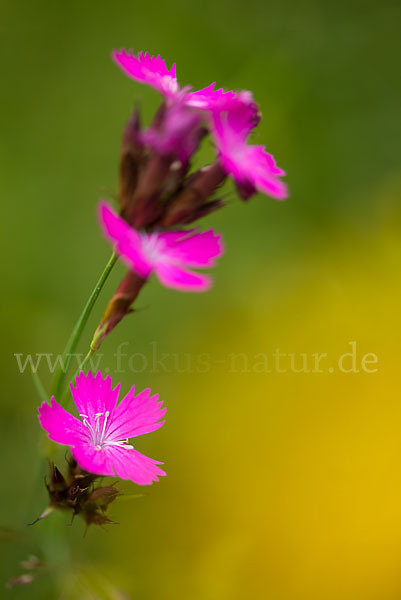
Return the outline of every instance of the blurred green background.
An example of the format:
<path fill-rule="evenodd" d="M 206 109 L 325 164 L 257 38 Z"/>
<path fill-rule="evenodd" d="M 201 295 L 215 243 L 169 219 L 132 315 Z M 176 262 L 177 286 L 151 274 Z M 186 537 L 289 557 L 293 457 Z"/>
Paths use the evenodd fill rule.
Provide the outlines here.
<path fill-rule="evenodd" d="M 1 395 L 1 598 L 241 600 L 245 598 L 328 600 L 399 600 L 401 593 L 401 493 L 400 312 L 401 204 L 399 30 L 401 7 L 399 1 L 271 1 L 135 2 L 2 1 L 0 12 L 1 46 L 1 283 L 2 390 Z M 29 372 L 19 373 L 14 353 L 59 353 L 111 250 L 100 234 L 95 215 L 98 198 L 113 196 L 116 187 L 120 133 L 135 101 L 140 101 L 146 123 L 159 103 L 158 94 L 126 78 L 109 59 L 111 50 L 121 46 L 163 55 L 169 65 L 176 60 L 179 82 L 200 88 L 215 80 L 227 89 L 252 89 L 264 115 L 254 139 L 265 144 L 288 174 L 291 196 L 285 204 L 258 195 L 246 206 L 232 197 L 230 206 L 207 221 L 225 236 L 227 251 L 214 271 L 215 287 L 206 295 L 187 295 L 165 289 L 154 280 L 137 302 L 143 310 L 125 321 L 102 346 L 102 370 L 109 369 L 126 392 L 132 383 L 158 391 L 168 407 L 168 422 L 160 431 L 137 440 L 138 449 L 164 462 L 169 476 L 144 491 L 144 498 L 115 502 L 109 515 L 122 524 L 103 530 L 92 528 L 83 539 L 83 523 L 78 519 L 70 529 L 67 514 L 53 515 L 29 530 L 24 526 L 45 508 L 44 461 L 38 451 L 37 401 Z M 327 353 L 321 373 L 276 372 L 272 356 L 277 351 L 295 354 L 299 370 L 302 354 Z M 19 564 L 29 553 L 41 557 L 47 568 L 30 586 L 4 590 L 5 583 L 23 571 Z M 118 265 L 98 303 L 80 348 L 83 353 L 105 305 L 125 270 Z M 338 357 L 350 350 L 354 341 L 360 372 L 343 373 L 336 367 Z M 361 370 L 361 357 L 370 352 L 379 357 L 374 374 Z M 180 361 L 165 369 L 152 367 L 152 352 Z M 146 357 L 122 358 L 121 373 L 116 373 L 116 348 L 123 343 L 121 351 Z M 138 494 L 138 487 L 125 482 L 121 487 L 126 494 Z M 213 156 L 210 143 L 201 148 L 203 161 Z M 38 371 L 47 385 L 51 378 L 44 363 Z M 207 354 L 209 367 L 201 370 L 196 360 Z M 269 357 L 271 373 L 262 371 L 262 357 Z"/>

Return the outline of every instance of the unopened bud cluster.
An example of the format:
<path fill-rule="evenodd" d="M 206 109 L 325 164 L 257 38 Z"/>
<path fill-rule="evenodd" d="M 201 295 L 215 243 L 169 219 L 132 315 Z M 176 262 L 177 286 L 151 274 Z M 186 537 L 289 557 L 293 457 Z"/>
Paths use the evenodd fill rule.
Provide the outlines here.
<path fill-rule="evenodd" d="M 116 523 L 106 516 L 106 508 L 122 493 L 113 486 L 102 486 L 97 484 L 98 476 L 83 470 L 71 456 L 68 461 L 68 470 L 66 476 L 62 474 L 55 464 L 49 462 L 49 477 L 46 481 L 46 486 L 49 496 L 49 504 L 43 512 L 31 525 L 43 519 L 56 509 L 71 512 L 71 522 L 76 515 L 82 516 L 88 528 L 91 524 L 97 525 L 112 524 Z"/>

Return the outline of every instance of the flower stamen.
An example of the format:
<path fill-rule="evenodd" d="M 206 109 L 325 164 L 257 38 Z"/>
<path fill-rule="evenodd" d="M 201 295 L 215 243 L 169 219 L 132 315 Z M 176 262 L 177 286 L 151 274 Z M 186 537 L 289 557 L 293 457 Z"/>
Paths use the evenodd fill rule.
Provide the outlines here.
<path fill-rule="evenodd" d="M 94 418 L 96 424 L 94 428 L 89 419 L 88 415 L 80 414 L 80 416 L 83 420 L 84 427 L 87 427 L 90 433 L 91 441 L 96 450 L 101 450 L 109 446 L 116 446 L 123 447 L 127 449 L 132 449 L 135 447 L 127 443 L 130 440 L 127 438 L 123 440 L 117 440 L 107 439 L 107 432 L 106 434 L 107 423 L 110 415 L 110 411 L 106 411 L 105 413 L 95 413 Z M 104 415 L 103 424 L 100 432 L 100 418 Z"/>

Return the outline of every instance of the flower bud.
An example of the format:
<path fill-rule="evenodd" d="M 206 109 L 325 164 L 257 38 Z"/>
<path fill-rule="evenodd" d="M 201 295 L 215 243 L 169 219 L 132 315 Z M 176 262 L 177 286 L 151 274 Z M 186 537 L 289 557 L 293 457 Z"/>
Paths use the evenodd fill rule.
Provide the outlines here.
<path fill-rule="evenodd" d="M 95 352 L 100 346 L 102 342 L 123 318 L 127 315 L 133 312 L 131 305 L 135 300 L 146 281 L 130 270 L 121 282 L 118 288 L 109 302 L 93 337 L 90 347 L 92 352 Z"/>
<path fill-rule="evenodd" d="M 136 107 L 124 130 L 121 144 L 119 173 L 118 190 L 118 202 L 123 215 L 131 203 L 137 186 L 139 176 L 141 169 L 146 161 L 146 151 L 141 139 L 140 118 L 139 111 Z"/>
<path fill-rule="evenodd" d="M 195 220 L 202 206 L 224 181 L 226 176 L 218 161 L 201 169 L 188 178 L 184 188 L 178 195 L 173 198 L 164 215 L 161 221 L 161 226 L 168 227 L 182 223 L 188 223 Z"/>
<path fill-rule="evenodd" d="M 193 211 L 191 215 L 189 215 L 185 221 L 181 221 L 185 224 L 189 224 L 212 213 L 213 212 L 222 208 L 226 205 L 226 204 L 222 198 L 219 198 L 212 201 L 202 204 L 198 209 Z"/>
<path fill-rule="evenodd" d="M 105 510 L 109 504 L 115 500 L 117 496 L 121 495 L 120 491 L 112 486 L 103 486 L 95 489 L 90 495 L 87 501 L 87 505 L 92 504 L 97 506 L 103 510 Z"/>
<path fill-rule="evenodd" d="M 101 525 L 114 522 L 107 518 L 104 514 L 109 504 L 115 500 L 121 493 L 118 489 L 112 486 L 95 487 L 95 483 L 98 478 L 97 475 L 82 470 L 74 459 L 70 458 L 68 462 L 68 473 L 65 478 L 54 464 L 49 463 L 49 468 L 50 474 L 49 481 L 45 482 L 49 494 L 50 502 L 48 506 L 35 521 L 29 524 L 34 524 L 46 517 L 55 510 L 68 510 L 72 511 L 72 519 L 76 515 L 82 516 L 86 523 L 87 527 L 91 524 Z"/>

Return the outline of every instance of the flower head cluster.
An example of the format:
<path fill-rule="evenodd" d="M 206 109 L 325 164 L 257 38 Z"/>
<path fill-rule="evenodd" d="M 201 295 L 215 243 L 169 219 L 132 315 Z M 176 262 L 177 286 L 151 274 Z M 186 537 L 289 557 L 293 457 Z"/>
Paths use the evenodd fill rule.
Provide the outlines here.
<path fill-rule="evenodd" d="M 169 71 L 163 59 L 140 52 L 137 56 L 124 50 L 113 52 L 113 58 L 126 75 L 137 81 L 151 86 L 160 92 L 164 97 L 170 110 L 175 113 L 176 128 L 180 129 L 180 117 L 184 123 L 188 118 L 182 108 L 187 107 L 206 113 L 206 121 L 211 131 L 217 150 L 218 157 L 225 172 L 232 177 L 238 185 L 241 197 L 246 198 L 258 191 L 278 199 L 284 199 L 287 195 L 286 185 L 279 179 L 286 174 L 282 169 L 278 168 L 272 155 L 266 152 L 264 146 L 248 145 L 247 138 L 260 119 L 260 113 L 250 91 L 233 92 L 215 88 L 215 82 L 198 91 L 193 91 L 188 87 L 181 88 L 177 80 L 175 63 Z M 174 129 L 170 124 L 170 135 L 175 138 Z M 181 117 L 177 113 L 176 105 L 181 106 Z M 161 135 L 166 145 L 166 130 Z M 170 122 L 174 119 L 169 117 Z"/>
<path fill-rule="evenodd" d="M 123 137 L 119 194 L 120 216 L 116 215 L 104 202 L 99 207 L 99 218 L 104 234 L 115 247 L 118 254 L 139 280 L 130 276 L 116 292 L 98 329 L 95 346 L 103 339 L 127 312 L 141 285 L 153 271 L 164 286 L 186 291 L 203 291 L 209 289 L 211 281 L 208 276 L 193 272 L 188 267 L 205 268 L 214 266 L 216 258 L 223 253 L 221 237 L 212 230 L 202 233 L 195 230 L 186 231 L 181 228 L 222 207 L 225 203 L 214 195 L 229 174 L 234 180 L 241 198 L 246 199 L 258 191 L 279 199 L 286 198 L 287 188 L 280 178 L 286 173 L 276 165 L 273 155 L 266 152 L 264 147 L 248 144 L 248 137 L 260 120 L 260 111 L 250 92 L 246 91 L 235 92 L 216 89 L 214 83 L 198 91 L 178 85 L 175 64 L 169 69 L 159 55 L 155 57 L 141 51 L 137 56 L 122 50 L 113 52 L 113 59 L 128 77 L 154 88 L 162 94 L 164 100 L 149 128 L 141 130 L 138 110 L 128 124 Z M 190 161 L 197 149 L 201 140 L 209 132 L 216 147 L 216 161 L 190 174 Z M 172 232 L 171 227 L 181 226 L 180 230 Z"/>

